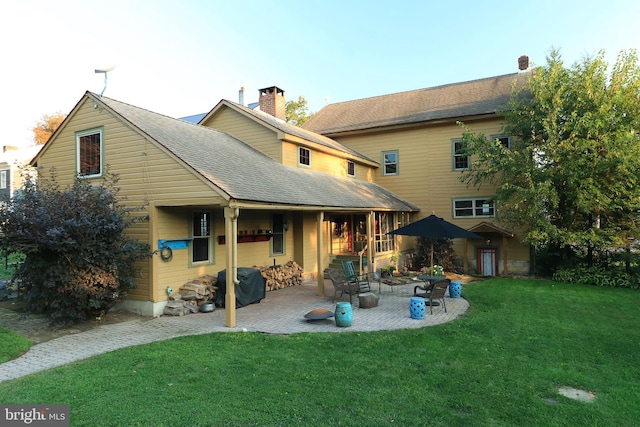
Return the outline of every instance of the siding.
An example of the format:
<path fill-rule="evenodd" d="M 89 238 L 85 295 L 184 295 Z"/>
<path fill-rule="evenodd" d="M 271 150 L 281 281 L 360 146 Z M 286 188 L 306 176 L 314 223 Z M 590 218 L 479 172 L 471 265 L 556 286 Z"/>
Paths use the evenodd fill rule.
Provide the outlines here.
<path fill-rule="evenodd" d="M 157 205 L 168 204 L 220 204 L 222 200 L 211 187 L 156 145 L 149 141 L 103 109 L 94 110 L 92 101 L 85 100 L 56 137 L 43 151 L 37 165 L 43 168 L 40 179 L 47 179 L 49 167 L 55 166 L 59 183 L 63 186 L 72 184 L 76 169 L 76 151 L 75 132 L 100 127 L 104 128 L 104 164 L 109 166 L 109 170 L 120 178 L 118 184 L 121 196 L 126 198 L 126 204 L 132 206 L 147 206 L 150 201 Z M 138 264 L 137 287 L 128 294 L 131 299 L 146 300 L 153 300 L 150 285 L 150 263 L 155 261 L 149 260 Z M 143 243 L 148 243 L 154 251 L 157 247 L 157 242 L 149 242 L 149 222 L 134 224 L 126 233 Z M 176 265 L 183 253 L 177 250 L 171 265 Z M 149 213 L 146 208 L 140 215 L 145 215 Z M 183 235 L 186 230 L 182 228 L 179 234 Z"/>
<path fill-rule="evenodd" d="M 224 213 L 222 209 L 210 209 L 203 208 L 159 208 L 157 216 L 157 230 L 159 239 L 176 239 L 191 237 L 191 215 L 194 210 L 209 210 L 212 214 L 212 264 L 192 266 L 190 262 L 191 256 L 191 248 L 174 250 L 171 261 L 163 261 L 155 254 L 154 265 L 157 271 L 159 293 L 158 297 L 161 301 L 167 298 L 165 290 L 169 286 L 176 290 L 186 282 L 206 274 L 216 277 L 218 273 L 226 268 L 226 244 L 218 244 L 218 236 L 225 235 Z M 271 241 L 243 243 L 238 245 L 238 267 L 263 267 L 278 264 L 283 264 L 294 259 L 294 231 L 291 227 L 285 235 L 285 255 L 271 256 Z M 238 219 L 238 231 L 250 230 L 269 229 L 271 221 L 271 213 L 261 211 L 241 210 Z M 154 242 L 153 249 L 157 249 L 157 242 Z"/>
<path fill-rule="evenodd" d="M 280 142 L 276 137 L 277 133 L 260 124 L 229 108 L 222 108 L 216 115 L 203 125 L 225 132 L 248 144 L 278 162 L 282 162 L 282 152 Z"/>
<path fill-rule="evenodd" d="M 344 157 L 339 157 L 310 148 L 310 162 L 309 169 L 327 173 L 337 176 L 347 176 L 347 159 Z M 293 167 L 306 168 L 298 164 L 298 144 L 284 141 L 282 144 L 283 150 L 283 164 Z M 356 173 L 355 179 L 372 182 L 373 168 L 354 162 Z"/>
<path fill-rule="evenodd" d="M 453 158 L 452 139 L 462 138 L 462 128 L 454 123 L 418 127 L 400 128 L 391 131 L 347 136 L 336 138 L 339 142 L 352 148 L 373 159 L 378 159 L 382 164 L 382 151 L 398 150 L 398 176 L 382 176 L 383 166 L 374 172 L 374 181 L 420 207 L 420 213 L 414 216 L 413 220 L 428 216 L 431 212 L 464 228 L 469 228 L 484 220 L 495 221 L 495 218 L 487 218 L 453 219 L 452 206 L 452 199 L 456 197 L 472 197 L 491 196 L 495 194 L 494 187 L 482 186 L 479 191 L 459 181 L 462 172 L 453 170 Z M 501 123 L 498 119 L 467 122 L 474 132 L 481 132 L 487 135 L 499 134 L 501 130 Z M 521 244 L 517 234 L 514 238 L 509 239 L 508 258 L 517 261 L 529 260 L 529 251 L 528 246 Z M 401 246 L 404 250 L 416 240 L 412 237 L 400 237 Z M 454 248 L 461 257 L 464 243 L 462 239 L 455 239 Z M 473 241 L 469 241 L 468 257 L 475 257 Z"/>
<path fill-rule="evenodd" d="M 229 108 L 223 108 L 204 125 L 228 133 L 250 145 L 276 161 L 291 167 L 305 167 L 298 165 L 298 144 L 278 139 L 278 133 L 273 131 L 249 118 Z M 311 148 L 311 162 L 310 169 L 324 172 L 340 176 L 346 176 L 346 157 L 336 156 L 320 151 Z M 355 162 L 357 179 L 372 181 L 373 172 L 370 167 Z"/>

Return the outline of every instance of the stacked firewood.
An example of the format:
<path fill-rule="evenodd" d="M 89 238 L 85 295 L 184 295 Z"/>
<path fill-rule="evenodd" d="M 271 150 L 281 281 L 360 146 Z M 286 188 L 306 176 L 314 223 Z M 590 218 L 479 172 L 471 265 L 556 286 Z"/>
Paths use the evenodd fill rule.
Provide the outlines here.
<path fill-rule="evenodd" d="M 294 261 L 290 261 L 283 265 L 264 267 L 255 267 L 260 269 L 263 277 L 266 279 L 266 291 L 270 291 L 278 289 L 282 289 L 291 286 L 301 285 L 303 280 L 303 268 Z"/>
<path fill-rule="evenodd" d="M 181 316 L 187 314 L 198 312 L 200 305 L 204 303 L 213 301 L 215 297 L 217 278 L 210 275 L 206 275 L 190 281 L 181 286 L 177 292 L 172 292 L 169 296 L 169 300 L 163 311 L 164 315 L 176 315 Z"/>

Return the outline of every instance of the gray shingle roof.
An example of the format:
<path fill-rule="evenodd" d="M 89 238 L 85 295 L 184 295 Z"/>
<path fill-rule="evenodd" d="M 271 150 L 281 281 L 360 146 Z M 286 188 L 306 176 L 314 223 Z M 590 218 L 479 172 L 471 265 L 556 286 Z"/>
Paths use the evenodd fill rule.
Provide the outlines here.
<path fill-rule="evenodd" d="M 402 199 L 380 186 L 373 183 L 335 176 L 320 172 L 284 166 L 250 146 L 226 133 L 159 114 L 108 98 L 87 92 L 97 104 L 102 104 L 171 152 L 233 199 L 246 201 L 296 205 L 362 209 L 387 209 L 400 211 L 419 210 L 416 206 Z"/>
<path fill-rule="evenodd" d="M 512 86 L 515 82 L 520 88 L 524 84 L 529 73 L 516 73 L 494 77 L 397 93 L 327 105 L 302 126 L 307 130 L 326 135 L 397 125 L 425 122 L 436 120 L 467 117 L 477 115 L 492 114 L 505 109 L 510 97 Z"/>

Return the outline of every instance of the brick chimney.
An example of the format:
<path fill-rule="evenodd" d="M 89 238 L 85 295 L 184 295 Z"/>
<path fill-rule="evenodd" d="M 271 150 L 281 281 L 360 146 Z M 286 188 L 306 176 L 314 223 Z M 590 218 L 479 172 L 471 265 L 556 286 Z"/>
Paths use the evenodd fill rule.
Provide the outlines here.
<path fill-rule="evenodd" d="M 260 110 L 273 116 L 280 119 L 285 120 L 285 104 L 284 91 L 276 86 L 269 87 L 259 90 L 259 98 Z"/>
<path fill-rule="evenodd" d="M 523 55 L 518 58 L 518 60 L 519 70 L 524 71 L 528 69 L 529 67 L 529 57 L 525 55 Z"/>

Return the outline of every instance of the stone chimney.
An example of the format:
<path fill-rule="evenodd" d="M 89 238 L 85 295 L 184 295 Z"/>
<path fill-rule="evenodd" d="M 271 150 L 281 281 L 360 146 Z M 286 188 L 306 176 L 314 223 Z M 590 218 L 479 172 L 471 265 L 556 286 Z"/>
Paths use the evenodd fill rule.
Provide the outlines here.
<path fill-rule="evenodd" d="M 284 91 L 276 86 L 269 87 L 259 90 L 259 100 L 260 110 L 273 116 L 280 119 L 285 120 L 285 102 Z"/>

